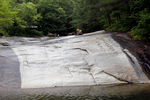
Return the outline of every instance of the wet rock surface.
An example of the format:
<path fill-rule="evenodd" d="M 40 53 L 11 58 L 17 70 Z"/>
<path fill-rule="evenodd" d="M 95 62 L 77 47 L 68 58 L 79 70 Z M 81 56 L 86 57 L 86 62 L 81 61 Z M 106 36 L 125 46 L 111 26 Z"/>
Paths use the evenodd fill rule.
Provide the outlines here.
<path fill-rule="evenodd" d="M 128 83 L 148 83 L 150 82 L 144 73 L 136 58 L 126 49 L 124 49 L 112 38 L 110 33 L 106 33 L 103 31 L 94 32 L 89 34 L 85 34 L 81 36 L 73 36 L 61 37 L 56 39 L 52 39 L 48 37 L 36 38 L 17 38 L 19 37 L 4 38 L 0 39 L 0 43 L 3 40 L 8 41 L 13 45 L 5 47 L 9 49 L 3 49 L 4 47 L 0 46 L 2 51 L 0 56 L 2 60 L 3 65 L 2 63 L 1 68 L 6 68 L 9 70 L 13 69 L 10 76 L 14 79 L 16 79 L 16 76 L 18 81 L 13 80 L 13 82 L 17 82 L 16 85 L 18 88 L 21 84 L 21 88 L 40 88 L 49 87 L 68 86 L 91 85 L 109 84 Z M 8 81 L 9 75 L 0 74 L 0 77 L 6 76 L 5 82 Z M 4 80 L 2 77 L 1 79 L 2 83 Z M 14 64 L 14 67 L 10 66 Z M 5 72 L 10 72 L 6 70 Z M 13 53 L 9 52 L 12 51 Z M 4 72 L 3 70 L 0 71 Z"/>
<path fill-rule="evenodd" d="M 16 55 L 11 48 L 5 47 L 0 47 L 0 91 L 1 89 L 0 93 L 0 95 L 2 90 L 7 91 L 11 91 L 16 90 L 14 91 L 18 90 L 17 91 L 21 88 L 21 83 L 20 68 L 20 63 L 17 56 Z"/>
<path fill-rule="evenodd" d="M 149 79 L 150 79 L 150 43 L 146 41 L 140 41 L 132 39 L 132 38 L 129 33 L 122 33 L 116 32 L 118 33 L 114 33 L 113 32 L 112 37 L 116 42 L 120 44 L 122 48 L 127 49 L 128 49 L 130 53 L 136 57 L 139 63 L 142 68 L 143 72 L 146 74 Z"/>

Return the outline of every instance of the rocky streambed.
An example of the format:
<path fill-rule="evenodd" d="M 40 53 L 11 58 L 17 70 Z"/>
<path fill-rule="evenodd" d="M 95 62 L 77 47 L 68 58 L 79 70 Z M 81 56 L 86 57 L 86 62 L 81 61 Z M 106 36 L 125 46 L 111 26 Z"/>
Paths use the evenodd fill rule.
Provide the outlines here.
<path fill-rule="evenodd" d="M 5 46 L 1 45 L 0 48 L 0 79 L 0 87 L 9 89 L 32 88 L 58 87 L 61 86 L 70 86 L 93 85 L 109 84 L 132 83 L 150 83 L 149 79 L 144 72 L 136 57 L 129 52 L 127 48 L 121 47 L 112 37 L 112 33 L 106 33 L 103 31 L 99 31 L 79 36 L 71 36 L 63 37 L 52 39 L 48 37 L 36 38 L 14 37 L 8 38 L 0 38 L 0 43 L 9 43 Z"/>

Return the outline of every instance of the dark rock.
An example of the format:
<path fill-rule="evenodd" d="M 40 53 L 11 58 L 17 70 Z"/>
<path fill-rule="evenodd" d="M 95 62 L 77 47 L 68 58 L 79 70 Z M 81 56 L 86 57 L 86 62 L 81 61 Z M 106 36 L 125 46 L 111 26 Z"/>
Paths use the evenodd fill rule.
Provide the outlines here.
<path fill-rule="evenodd" d="M 148 78 L 150 79 L 150 43 L 146 41 L 142 41 L 141 39 L 141 41 L 137 40 L 135 40 L 131 37 L 129 33 L 121 33 L 117 32 L 119 33 L 112 34 L 112 38 L 117 42 L 120 44 L 123 49 L 128 49 L 130 53 L 136 57 L 141 66 L 143 71 Z M 125 37 L 129 36 L 128 37 L 128 38 Z"/>
<path fill-rule="evenodd" d="M 4 46 L 12 46 L 7 42 L 5 42 L 1 44 Z"/>

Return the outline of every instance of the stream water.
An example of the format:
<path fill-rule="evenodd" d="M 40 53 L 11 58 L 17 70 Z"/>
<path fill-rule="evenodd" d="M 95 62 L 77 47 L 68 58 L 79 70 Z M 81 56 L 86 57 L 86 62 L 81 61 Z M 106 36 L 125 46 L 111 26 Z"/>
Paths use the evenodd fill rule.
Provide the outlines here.
<path fill-rule="evenodd" d="M 9 91 L 11 90 L 1 90 L 0 88 L 0 100 L 150 100 L 150 85 L 148 84 L 119 84 L 117 85 L 110 85 L 92 86 L 86 86 L 68 87 L 56 87 L 52 88 L 34 89 L 22 89 L 20 90 L 16 89 Z"/>

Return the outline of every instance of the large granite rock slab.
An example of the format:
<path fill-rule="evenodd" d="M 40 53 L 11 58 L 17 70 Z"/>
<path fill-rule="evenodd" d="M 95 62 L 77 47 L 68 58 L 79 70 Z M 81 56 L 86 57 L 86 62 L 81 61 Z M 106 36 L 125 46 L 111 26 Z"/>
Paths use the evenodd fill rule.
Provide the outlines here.
<path fill-rule="evenodd" d="M 42 88 L 47 87 L 68 86 L 91 85 L 109 84 L 128 83 L 149 83 L 149 80 L 143 72 L 136 58 L 127 51 L 129 50 L 124 50 L 111 38 L 111 34 L 101 31 L 100 31 L 80 36 L 73 36 L 61 37 L 57 39 L 52 40 L 45 37 L 37 39 L 27 39 L 22 39 L 22 41 L 18 43 L 14 41 L 13 43 L 18 45 L 10 46 L 18 57 L 20 63 L 21 83 L 21 88 Z M 21 42 L 27 43 L 23 45 Z"/>
<path fill-rule="evenodd" d="M 20 69 L 20 61 L 19 61 L 17 56 L 11 48 L 5 47 L 1 46 L 3 47 L 0 47 L 0 91 L 1 89 L 0 94 L 2 94 L 1 91 L 13 91 L 16 90 L 14 91 L 18 90 L 17 91 L 21 88 L 21 84 Z"/>

